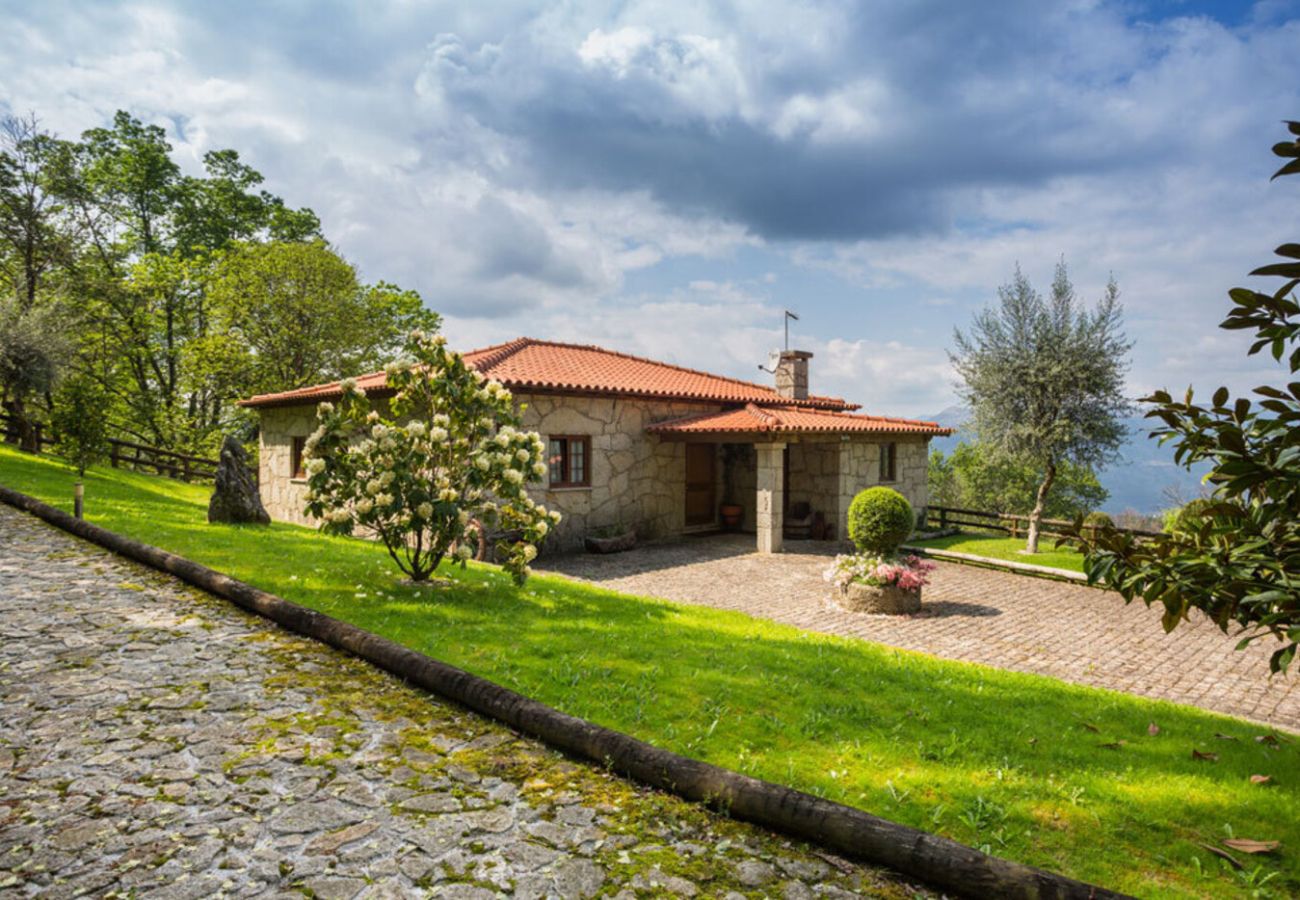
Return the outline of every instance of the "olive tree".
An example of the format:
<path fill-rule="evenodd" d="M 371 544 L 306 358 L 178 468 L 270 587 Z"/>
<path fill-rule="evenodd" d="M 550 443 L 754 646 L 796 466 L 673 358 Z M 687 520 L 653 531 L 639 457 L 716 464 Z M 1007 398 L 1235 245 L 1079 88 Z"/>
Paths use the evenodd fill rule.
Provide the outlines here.
<path fill-rule="evenodd" d="M 462 566 L 471 554 L 468 538 L 473 527 L 494 526 L 509 537 L 497 546 L 505 569 L 522 585 L 541 541 L 560 517 L 530 499 L 525 487 L 546 473 L 544 441 L 535 433 L 522 431 L 511 393 L 495 380 L 487 380 L 446 346 L 443 336 L 416 330 L 405 347 L 410 358 L 387 367 L 387 385 L 395 392 L 381 413 L 351 379 L 343 381 L 339 404 L 321 403 L 318 410 L 319 428 L 306 440 L 307 514 L 322 520 L 322 530 L 337 534 L 367 533 L 382 541 L 396 564 L 414 582 L 425 582 L 454 547 Z"/>
<path fill-rule="evenodd" d="M 1274 251 L 1284 260 L 1255 269 L 1251 275 L 1283 278 L 1282 284 L 1272 293 L 1237 287 L 1228 293 L 1233 306 L 1220 328 L 1255 332 L 1251 355 L 1267 349 L 1280 366 L 1277 383 L 1255 388 L 1256 401 L 1244 396 L 1233 399 L 1227 388 L 1219 387 L 1206 404 L 1196 402 L 1191 389 L 1179 400 L 1163 389 L 1142 400 L 1154 405 L 1146 415 L 1159 423 L 1151 436 L 1174 446 L 1176 462 L 1188 467 L 1203 460 L 1213 466 L 1206 478 L 1214 491 L 1208 499 L 1191 503 L 1164 534 L 1146 541 L 1111 529 L 1079 535 L 1087 554 L 1085 568 L 1090 580 L 1113 588 L 1130 601 L 1140 597 L 1147 605 L 1162 604 L 1166 631 L 1174 629 L 1194 608 L 1202 611 L 1224 631 L 1235 625 L 1244 633 L 1239 649 L 1268 634 L 1282 642 L 1269 661 L 1273 671 L 1284 671 L 1295 657 L 1300 636 L 1300 377 L 1300 306 L 1293 291 L 1300 283 L 1300 243 L 1285 243 Z M 1276 144 L 1273 153 L 1289 160 L 1272 178 L 1300 173 L 1300 122 L 1288 122 L 1289 131 L 1298 139 Z"/>
<path fill-rule="evenodd" d="M 1094 470 L 1115 458 L 1126 435 L 1122 420 L 1131 407 L 1123 392 L 1130 342 L 1124 337 L 1118 287 L 1112 278 L 1095 309 L 1080 305 L 1063 261 L 1057 264 L 1050 297 L 1039 295 L 1018 267 L 1011 281 L 999 288 L 1000 305 L 979 312 L 968 334 L 955 331 L 956 352 L 949 355 L 964 383 L 958 388 L 969 408 L 981 444 L 1032 466 L 1042 474 L 1035 490 L 1028 531 L 1027 552 L 1037 553 L 1040 525 L 1051 491 L 1063 463 Z"/>

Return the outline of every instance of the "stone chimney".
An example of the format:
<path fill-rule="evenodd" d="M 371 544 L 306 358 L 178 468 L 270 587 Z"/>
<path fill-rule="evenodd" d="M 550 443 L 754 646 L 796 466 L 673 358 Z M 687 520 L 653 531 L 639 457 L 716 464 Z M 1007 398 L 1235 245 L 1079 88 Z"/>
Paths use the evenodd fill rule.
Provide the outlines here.
<path fill-rule="evenodd" d="M 784 398 L 801 400 L 807 398 L 809 392 L 808 361 L 813 356 L 812 352 L 796 350 L 785 350 L 780 353 L 779 361 L 775 371 L 775 385 L 778 395 Z"/>

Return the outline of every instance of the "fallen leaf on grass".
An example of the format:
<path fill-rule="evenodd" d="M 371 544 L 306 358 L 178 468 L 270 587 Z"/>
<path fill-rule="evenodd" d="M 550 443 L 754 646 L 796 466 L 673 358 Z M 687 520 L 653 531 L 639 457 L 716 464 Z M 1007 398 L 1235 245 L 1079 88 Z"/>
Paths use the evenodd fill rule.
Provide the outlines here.
<path fill-rule="evenodd" d="M 1084 722 L 1081 723 L 1082 727 L 1094 733 L 1099 733 L 1100 730 L 1099 727 L 1091 723 Z"/>
<path fill-rule="evenodd" d="M 1210 844 L 1198 842 L 1198 846 L 1227 861 L 1237 869 L 1244 869 L 1242 863 L 1225 850 Z"/>
<path fill-rule="evenodd" d="M 1280 744 L 1282 740 L 1275 734 L 1265 734 L 1256 736 L 1255 739 L 1258 742 L 1267 744 L 1272 746 L 1276 746 Z"/>
<path fill-rule="evenodd" d="M 1197 760 L 1215 762 L 1219 761 L 1219 756 L 1217 753 L 1209 752 L 1204 752 L 1193 748 L 1192 753 L 1192 759 Z"/>
<path fill-rule="evenodd" d="M 1266 784 L 1271 783 L 1272 779 L 1271 776 L 1259 774 L 1254 774 L 1250 776 L 1250 782 L 1254 784 Z"/>
<path fill-rule="evenodd" d="M 1235 839 L 1224 839 L 1223 844 L 1231 849 L 1250 854 L 1259 854 L 1270 853 L 1280 847 L 1280 842 L 1275 840 L 1260 841 L 1249 839 Z"/>
<path fill-rule="evenodd" d="M 1104 743 L 1099 746 L 1105 749 L 1118 750 L 1127 744 L 1127 741 L 1123 740 L 1119 740 L 1112 742 Z"/>
<path fill-rule="evenodd" d="M 1214 737 L 1220 740 L 1231 741 L 1236 741 L 1239 739 L 1234 736 L 1216 732 Z"/>
<path fill-rule="evenodd" d="M 1148 727 L 1147 731 L 1150 736 L 1157 736 L 1160 732 L 1160 728 L 1155 722 L 1151 722 Z"/>

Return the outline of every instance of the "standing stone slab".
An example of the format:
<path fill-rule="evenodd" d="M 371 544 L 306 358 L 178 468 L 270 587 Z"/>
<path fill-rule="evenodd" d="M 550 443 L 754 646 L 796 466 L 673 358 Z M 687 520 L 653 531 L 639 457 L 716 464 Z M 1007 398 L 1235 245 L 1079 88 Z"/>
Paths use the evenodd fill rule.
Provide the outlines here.
<path fill-rule="evenodd" d="M 262 505 L 257 486 L 249 469 L 247 456 L 242 446 L 233 436 L 227 435 L 222 445 L 215 482 L 215 489 L 209 504 L 208 521 L 212 523 L 248 523 L 269 524 L 270 516 Z"/>

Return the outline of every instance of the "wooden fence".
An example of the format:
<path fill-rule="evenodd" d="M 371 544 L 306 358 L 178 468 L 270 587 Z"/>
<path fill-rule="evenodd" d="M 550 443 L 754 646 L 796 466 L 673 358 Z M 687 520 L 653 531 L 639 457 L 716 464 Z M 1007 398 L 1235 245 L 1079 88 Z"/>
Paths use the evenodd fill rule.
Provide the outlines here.
<path fill-rule="evenodd" d="M 109 461 L 114 468 L 124 468 L 161 475 L 184 481 L 202 480 L 207 481 L 214 480 L 218 464 L 217 460 L 195 456 L 115 438 L 109 438 L 107 442 L 109 449 Z M 57 439 L 43 423 L 33 422 L 32 426 L 32 441 L 38 454 L 47 446 L 57 443 Z M 3 439 L 9 443 L 19 444 L 18 423 L 12 415 L 1 414 L 0 421 L 3 425 Z"/>
<path fill-rule="evenodd" d="M 1027 533 L 1030 519 L 1028 515 L 1000 513 L 931 505 L 927 509 L 927 525 L 942 529 L 952 527 L 968 528 L 1005 533 L 1013 537 L 1020 537 Z M 1040 535 L 1051 537 L 1062 537 L 1066 530 L 1072 528 L 1074 523 L 1066 520 L 1043 518 L 1040 522 Z M 1140 537 L 1154 537 L 1159 533 L 1137 529 L 1117 529 Z M 1090 530 L 1090 526 L 1085 526 L 1085 531 Z"/>

